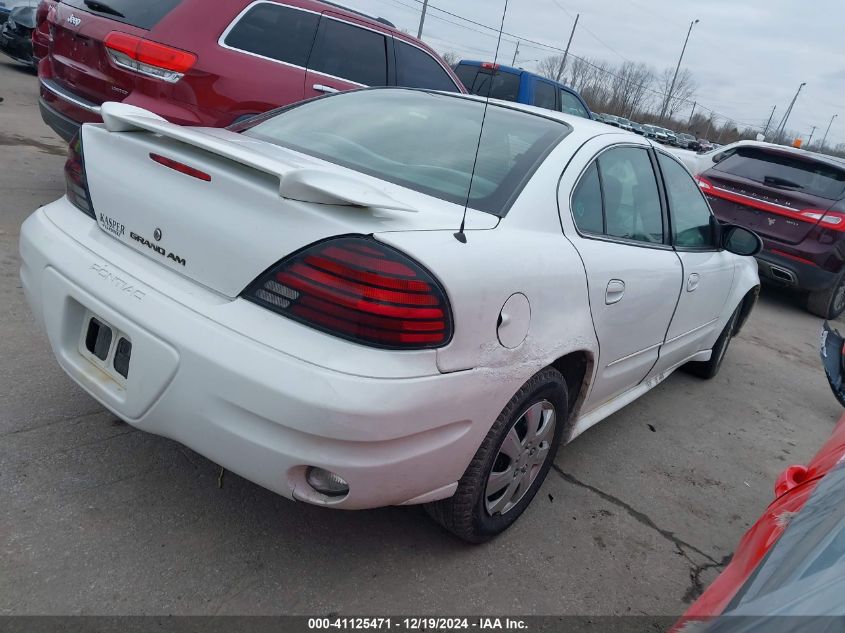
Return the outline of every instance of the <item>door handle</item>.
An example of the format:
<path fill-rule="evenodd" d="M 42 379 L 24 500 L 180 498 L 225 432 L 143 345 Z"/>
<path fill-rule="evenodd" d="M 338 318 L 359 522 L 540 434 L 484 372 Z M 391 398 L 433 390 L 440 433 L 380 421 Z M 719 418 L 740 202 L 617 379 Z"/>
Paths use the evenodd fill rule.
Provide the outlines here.
<path fill-rule="evenodd" d="M 326 93 L 336 93 L 340 91 L 335 88 L 326 85 L 320 84 L 314 84 L 312 87 L 314 90 Z"/>
<path fill-rule="evenodd" d="M 687 284 L 687 291 L 692 292 L 696 290 L 699 284 L 700 277 L 698 273 L 690 273 Z"/>
<path fill-rule="evenodd" d="M 606 298 L 605 303 L 608 305 L 614 304 L 620 301 L 624 295 L 625 287 L 624 281 L 616 279 L 611 279 L 608 284 L 606 291 Z"/>

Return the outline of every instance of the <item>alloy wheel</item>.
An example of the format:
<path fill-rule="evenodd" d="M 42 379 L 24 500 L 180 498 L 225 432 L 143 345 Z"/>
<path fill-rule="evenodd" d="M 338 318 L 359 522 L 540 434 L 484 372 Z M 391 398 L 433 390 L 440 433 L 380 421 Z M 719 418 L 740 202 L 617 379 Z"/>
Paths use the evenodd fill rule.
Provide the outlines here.
<path fill-rule="evenodd" d="M 484 494 L 487 513 L 491 516 L 495 514 L 503 515 L 516 506 L 530 488 L 540 472 L 551 448 L 551 442 L 555 435 L 556 415 L 554 406 L 547 400 L 541 400 L 531 405 L 513 424 L 506 435 L 493 462 Z"/>

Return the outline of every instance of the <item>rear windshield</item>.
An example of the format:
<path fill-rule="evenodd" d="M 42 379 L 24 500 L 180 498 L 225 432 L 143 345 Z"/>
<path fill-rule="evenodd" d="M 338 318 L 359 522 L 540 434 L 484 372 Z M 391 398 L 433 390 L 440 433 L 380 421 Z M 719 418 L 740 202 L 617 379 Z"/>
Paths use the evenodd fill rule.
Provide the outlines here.
<path fill-rule="evenodd" d="M 488 107 L 479 145 L 484 102 L 419 90 L 393 89 L 376 89 L 342 93 L 295 106 L 259 122 L 244 134 L 300 152 L 460 205 L 468 201 L 471 208 L 502 216 L 547 154 L 573 128 L 560 121 L 495 105 Z M 478 161 L 472 176 L 477 147 Z"/>
<path fill-rule="evenodd" d="M 477 66 L 461 64 L 457 67 L 456 73 L 470 93 L 486 97 L 516 102 L 518 98 L 520 82 L 520 75 L 499 70 L 488 69 Z"/>
<path fill-rule="evenodd" d="M 81 10 L 97 14 L 110 19 L 144 29 L 151 29 L 172 10 L 180 4 L 182 0 L 62 0 L 63 3 Z"/>
<path fill-rule="evenodd" d="M 727 156 L 718 162 L 712 169 L 752 180 L 765 185 L 789 191 L 796 191 L 832 200 L 841 199 L 845 193 L 845 171 L 824 163 L 758 148 L 740 147 L 735 150 L 726 152 Z"/>

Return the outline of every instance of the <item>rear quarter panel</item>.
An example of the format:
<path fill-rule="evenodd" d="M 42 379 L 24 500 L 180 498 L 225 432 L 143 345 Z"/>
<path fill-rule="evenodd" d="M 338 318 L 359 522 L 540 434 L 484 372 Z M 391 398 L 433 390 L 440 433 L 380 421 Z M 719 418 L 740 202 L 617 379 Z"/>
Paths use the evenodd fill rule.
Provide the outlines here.
<path fill-rule="evenodd" d="M 484 372 L 501 386 L 503 405 L 533 374 L 570 352 L 585 351 L 592 359 L 597 353 L 598 346 L 589 309 L 585 270 L 576 251 L 562 233 L 557 209 L 557 184 L 569 153 L 579 142 L 568 137 L 549 157 L 527 185 L 508 213 L 495 229 L 466 231 L 467 243 L 461 243 L 453 235 L 461 221 L 456 216 L 454 231 L 383 233 L 377 237 L 414 256 L 439 279 L 445 288 L 453 310 L 454 334 L 452 342 L 437 352 L 437 367 L 444 372 L 474 369 Z M 498 341 L 498 319 L 505 302 L 515 293 L 522 293 L 530 302 L 530 321 L 526 338 L 516 348 L 508 349 Z M 579 394 L 569 394 L 573 403 Z"/>

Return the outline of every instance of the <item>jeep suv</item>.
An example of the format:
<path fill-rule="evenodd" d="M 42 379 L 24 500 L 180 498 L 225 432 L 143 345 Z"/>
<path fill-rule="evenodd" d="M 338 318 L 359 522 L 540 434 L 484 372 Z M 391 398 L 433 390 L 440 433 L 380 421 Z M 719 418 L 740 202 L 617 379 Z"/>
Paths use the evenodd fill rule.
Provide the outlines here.
<path fill-rule="evenodd" d="M 144 107 L 177 124 L 222 127 L 277 107 L 332 92 L 367 86 L 393 85 L 465 92 L 450 67 L 428 46 L 394 28 L 390 23 L 325 2 L 311 0 L 149 0 L 64 0 L 50 7 L 46 19 L 52 35 L 47 56 L 39 64 L 41 114 L 46 123 L 68 141 L 83 122 L 100 122 L 99 105 L 109 100 Z"/>
<path fill-rule="evenodd" d="M 797 149 L 761 143 L 747 143 L 732 147 L 714 156 L 712 166 L 696 177 L 718 220 L 752 229 L 764 240 L 764 250 L 757 255 L 760 276 L 778 284 L 808 292 L 807 307 L 810 312 L 827 319 L 835 318 L 845 311 L 845 161 Z"/>

